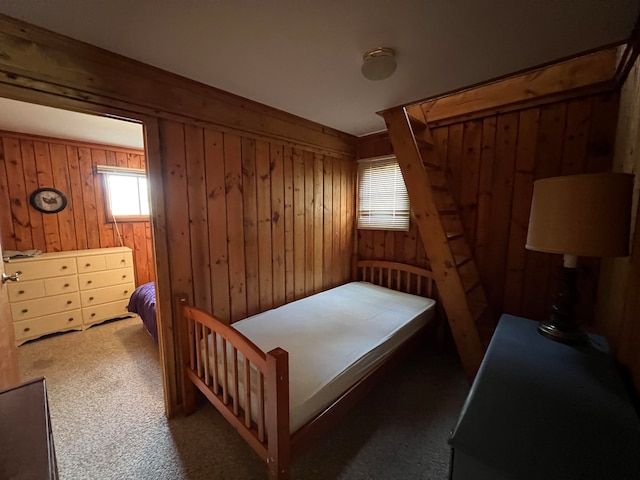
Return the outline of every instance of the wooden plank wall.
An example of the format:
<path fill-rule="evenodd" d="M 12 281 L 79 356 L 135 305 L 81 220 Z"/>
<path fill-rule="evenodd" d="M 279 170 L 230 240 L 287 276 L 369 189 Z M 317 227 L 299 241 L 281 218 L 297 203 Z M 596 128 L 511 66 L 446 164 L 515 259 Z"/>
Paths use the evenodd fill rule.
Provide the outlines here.
<path fill-rule="evenodd" d="M 172 293 L 199 293 L 198 305 L 203 305 L 202 282 L 219 282 L 218 270 L 232 274 L 216 286 L 218 299 L 229 283 L 229 314 L 245 309 L 241 300 L 231 301 L 231 297 L 244 289 L 248 310 L 254 303 L 257 290 L 260 309 L 281 298 L 281 266 L 273 267 L 273 260 L 284 261 L 285 300 L 291 299 L 291 283 L 295 298 L 346 277 L 351 261 L 332 269 L 326 259 L 352 251 L 353 240 L 348 234 L 335 241 L 336 233 L 353 227 L 353 175 L 342 175 L 344 165 L 339 161 L 340 214 L 337 218 L 337 187 L 335 159 L 355 158 L 356 138 L 322 125 L 137 62 L 0 14 L 0 44 L 4 47 L 0 56 L 0 95 L 19 100 L 85 112 L 115 115 L 144 122 L 151 185 L 152 225 L 158 281 L 160 321 L 160 349 L 167 416 L 177 414 L 180 399 L 178 379 L 180 374 Z M 223 166 L 211 156 L 221 154 L 215 136 L 240 135 L 242 179 L 242 206 L 239 202 L 238 163 Z M 273 245 L 280 246 L 282 214 L 278 203 L 266 207 L 262 199 L 267 189 L 279 191 L 279 147 L 283 157 L 284 251 L 274 250 Z M 259 240 L 245 248 L 244 269 L 234 239 L 241 235 Z M 224 240 L 217 233 L 219 225 L 232 234 L 232 244 L 223 255 Z M 223 159 L 234 158 L 238 146 L 227 142 L 222 147 Z M 331 187 L 331 235 L 328 230 L 329 220 L 318 216 L 328 206 L 329 182 Z M 271 246 L 271 265 L 267 265 L 265 245 L 268 241 Z M 269 266 L 276 293 L 268 291 Z M 225 180 L 225 196 L 211 186 L 220 184 Z M 182 192 L 187 181 L 200 186 Z M 335 228 L 337 219 L 344 219 L 346 227 Z M 198 136 L 203 135 L 203 147 L 192 140 Z M 237 223 L 238 212 L 242 212 L 243 224 Z M 294 160 L 288 163 L 288 147 Z M 330 183 L 329 177 L 327 164 L 332 166 Z M 328 237 L 333 238 L 329 255 Z M 244 285 L 238 284 L 244 272 Z"/>
<path fill-rule="evenodd" d="M 460 207 L 465 233 L 473 249 L 490 302 L 495 312 L 505 312 L 537 319 L 544 318 L 549 312 L 552 285 L 555 267 L 561 264 L 562 257 L 524 250 L 533 183 L 535 179 L 574 173 L 610 171 L 611 167 L 618 102 L 617 94 L 598 94 L 489 116 L 464 122 L 453 123 L 433 129 L 433 135 L 447 171 L 453 195 Z M 416 229 L 412 224 L 410 231 L 401 233 L 359 230 L 357 250 L 362 258 L 389 258 L 423 265 L 426 261 L 424 249 Z M 585 323 L 592 324 L 598 274 L 598 261 L 581 259 L 580 295 L 579 314 Z M 360 142 L 359 158 L 389 154 L 391 147 L 385 135 L 375 135 Z"/>
<path fill-rule="evenodd" d="M 160 121 L 160 140 L 165 154 L 163 169 L 173 291 L 189 293 L 196 306 L 231 322 L 343 283 L 350 279 L 350 262 L 352 251 L 355 164 L 352 159 L 322 155 L 298 148 L 255 139 L 237 134 L 170 121 Z"/>
<path fill-rule="evenodd" d="M 631 256 L 627 258 L 617 258 L 603 259 L 596 312 L 596 327 L 603 332 L 616 352 L 620 362 L 629 369 L 637 389 L 640 390 L 640 307 L 640 217 L 638 213 L 640 209 L 640 61 L 636 60 L 635 64 L 626 80 L 621 93 L 613 170 L 617 172 L 635 173 L 634 201 L 632 216 L 632 231 Z"/>
<path fill-rule="evenodd" d="M 14 250 L 40 249 L 44 252 L 68 251 L 119 246 L 129 246 L 133 251 L 137 285 L 152 281 L 155 275 L 150 222 L 129 222 L 116 225 L 105 220 L 104 196 L 102 179 L 93 173 L 93 166 L 100 164 L 133 168 L 145 168 L 145 156 L 143 151 L 0 131 L 0 228 L 2 244 L 5 249 Z M 41 214 L 29 205 L 29 196 L 33 190 L 42 187 L 53 187 L 63 192 L 68 199 L 68 207 L 58 214 Z"/>

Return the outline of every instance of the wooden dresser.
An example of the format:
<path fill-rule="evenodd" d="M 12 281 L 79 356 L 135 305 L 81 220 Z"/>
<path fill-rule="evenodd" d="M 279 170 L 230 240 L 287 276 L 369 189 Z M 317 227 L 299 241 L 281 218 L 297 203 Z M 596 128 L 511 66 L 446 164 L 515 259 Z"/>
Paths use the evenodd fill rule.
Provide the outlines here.
<path fill-rule="evenodd" d="M 453 446 L 451 479 L 456 480 L 606 480 L 636 480 L 640 478 L 640 421 L 630 402 L 618 372 L 615 360 L 602 336 L 590 335 L 588 345 L 576 347 L 552 341 L 537 332 L 538 322 L 503 314 L 493 337 L 449 443 Z"/>
<path fill-rule="evenodd" d="M 7 284 L 16 341 L 17 345 L 50 333 L 86 328 L 94 324 L 117 317 L 130 316 L 126 309 L 130 295 L 135 288 L 132 251 L 127 247 L 109 248 L 47 253 L 32 258 L 11 260 L 5 263 L 5 271 L 7 275 L 19 274 L 19 281 Z"/>

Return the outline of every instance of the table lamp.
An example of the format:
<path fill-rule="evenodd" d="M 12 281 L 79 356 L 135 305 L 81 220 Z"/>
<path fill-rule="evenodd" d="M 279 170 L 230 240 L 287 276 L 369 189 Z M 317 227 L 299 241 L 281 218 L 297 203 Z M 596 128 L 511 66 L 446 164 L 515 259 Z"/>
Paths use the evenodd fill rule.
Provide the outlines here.
<path fill-rule="evenodd" d="M 577 301 L 576 281 L 578 256 L 601 257 L 627 256 L 629 252 L 630 216 L 632 202 L 633 174 L 603 173 L 566 176 L 541 179 L 534 182 L 533 194 L 526 245 L 526 249 L 534 251 L 563 254 L 564 262 L 560 270 L 550 317 L 540 323 L 538 330 L 544 335 L 554 340 L 570 344 L 577 344 L 586 341 L 586 335 L 579 327 L 574 317 L 574 308 Z"/>

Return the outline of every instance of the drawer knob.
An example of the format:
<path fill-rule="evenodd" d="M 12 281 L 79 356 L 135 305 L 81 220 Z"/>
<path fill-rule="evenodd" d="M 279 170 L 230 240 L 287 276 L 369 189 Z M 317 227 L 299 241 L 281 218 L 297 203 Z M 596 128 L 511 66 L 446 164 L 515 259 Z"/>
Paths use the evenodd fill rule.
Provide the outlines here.
<path fill-rule="evenodd" d="M 88 280 L 87 283 L 88 284 L 92 284 L 92 280 Z"/>
<path fill-rule="evenodd" d="M 72 302 L 73 301 L 69 300 L 65 303 L 68 305 L 72 304 Z"/>
<path fill-rule="evenodd" d="M 17 271 L 16 272 L 17 275 L 22 275 L 23 272 L 19 270 Z"/>
<path fill-rule="evenodd" d="M 97 315 L 94 313 L 93 313 L 89 316 L 94 317 Z"/>
<path fill-rule="evenodd" d="M 68 318 L 68 322 L 72 322 L 74 319 L 75 318 L 72 317 Z"/>
<path fill-rule="evenodd" d="M 94 297 L 92 296 L 90 297 L 89 298 L 90 301 L 94 300 Z"/>
<path fill-rule="evenodd" d="M 121 259 L 120 263 L 126 263 L 125 259 Z"/>
<path fill-rule="evenodd" d="M 30 330 L 30 328 L 28 327 L 26 327 L 22 330 L 25 332 L 29 332 Z"/>
<path fill-rule="evenodd" d="M 127 276 L 128 275 L 122 275 L 122 277 L 124 280 Z"/>
<path fill-rule="evenodd" d="M 127 294 L 128 292 L 128 290 L 126 290 L 125 289 L 124 294 Z"/>
<path fill-rule="evenodd" d="M 70 286 L 70 284 L 66 283 L 64 284 L 64 288 L 66 288 Z"/>
<path fill-rule="evenodd" d="M 64 264 L 61 268 L 63 269 L 61 270 L 66 270 L 68 267 L 65 265 Z"/>
<path fill-rule="evenodd" d="M 26 292 L 23 290 L 21 290 L 17 293 L 19 294 L 23 294 Z"/>
<path fill-rule="evenodd" d="M 22 309 L 21 313 L 22 312 L 23 313 L 27 313 L 28 311 L 28 309 Z"/>
<path fill-rule="evenodd" d="M 85 267 L 89 267 L 92 265 L 90 263 L 86 263 L 85 266 Z"/>

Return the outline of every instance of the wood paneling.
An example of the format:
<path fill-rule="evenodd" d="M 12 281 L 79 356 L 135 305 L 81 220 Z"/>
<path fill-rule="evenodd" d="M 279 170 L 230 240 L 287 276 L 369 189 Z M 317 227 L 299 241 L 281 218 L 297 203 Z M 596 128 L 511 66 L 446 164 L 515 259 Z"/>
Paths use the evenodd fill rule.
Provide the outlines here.
<path fill-rule="evenodd" d="M 522 74 L 478 86 L 422 103 L 422 108 L 433 127 L 449 124 L 500 113 L 522 109 L 524 104 L 531 106 L 561 101 L 570 98 L 606 91 L 616 90 L 615 78 L 618 54 L 617 47 L 612 47 Z"/>
<path fill-rule="evenodd" d="M 635 173 L 635 178 L 632 223 L 631 256 L 627 258 L 606 258 L 602 260 L 596 312 L 596 327 L 605 334 L 617 354 L 619 361 L 629 369 L 636 387 L 640 390 L 640 305 L 640 217 L 638 213 L 640 209 L 640 61 L 636 61 L 621 91 L 620 110 L 617 122 L 617 128 L 614 163 L 613 167 L 616 172 Z M 613 129 L 605 123 L 612 122 L 610 115 L 607 120 L 600 121 L 597 129 Z M 592 107 L 599 108 L 599 104 Z"/>
<path fill-rule="evenodd" d="M 440 127 L 433 129 L 434 140 L 443 160 L 456 202 L 461 208 L 464 232 L 472 247 L 493 310 L 538 319 L 544 318 L 549 312 L 555 267 L 561 264 L 561 256 L 528 251 L 525 247 L 533 180 L 562 174 L 606 171 L 611 169 L 618 94 L 598 94 L 509 112 Z M 387 258 L 421 265 L 425 263 L 424 248 L 413 221 L 408 232 L 385 232 L 358 230 L 357 249 L 360 259 Z M 579 314 L 583 323 L 592 324 L 598 274 L 598 261 L 583 258 L 579 260 L 581 269 Z M 390 143 L 383 135 L 377 134 L 361 139 L 359 146 L 359 158 L 392 154 Z"/>
<path fill-rule="evenodd" d="M 334 274 L 333 283 L 350 277 L 354 187 L 352 161 L 356 151 L 356 137 L 178 76 L 2 15 L 0 15 L 0 41 L 3 53 L 0 57 L 0 94 L 13 99 L 81 111 L 115 115 L 144 122 L 151 179 L 152 230 L 158 281 L 160 320 L 160 354 L 162 362 L 167 415 L 176 414 L 179 400 L 175 331 L 172 315 L 173 292 L 196 294 L 200 303 L 217 314 L 240 315 L 243 309 L 241 293 L 242 262 L 237 245 L 228 245 L 230 233 L 234 240 L 244 234 L 244 282 L 247 315 L 272 305 L 274 296 L 281 299 L 281 286 L 276 293 L 268 286 L 282 283 L 280 269 L 275 283 L 272 274 L 274 254 L 271 245 L 281 242 L 280 224 L 273 237 L 273 204 L 263 205 L 262 195 L 271 195 L 271 151 L 280 149 L 283 159 L 287 159 L 287 149 L 292 149 L 292 206 L 287 208 L 288 165 L 283 166 L 284 215 L 284 254 L 275 251 L 275 257 L 284 259 L 284 301 L 292 299 L 288 285 L 293 281 L 293 297 L 303 296 L 331 284 L 318 269 L 314 255 L 319 252 L 321 270 L 328 256 L 324 256 L 323 180 L 313 178 L 319 173 L 312 156 L 317 153 L 319 165 L 329 156 L 341 164 L 340 196 L 346 212 L 340 216 L 340 249 L 330 255 L 341 274 Z M 97 219 L 100 206 L 94 194 L 83 198 L 87 245 L 107 243 Z M 226 148 L 221 142 L 226 134 L 241 136 L 242 206 L 238 205 L 238 160 L 225 157 Z M 199 147 L 193 144 L 201 131 L 204 145 L 204 180 L 207 212 L 201 211 L 202 180 L 196 180 L 196 192 L 184 187 L 191 178 L 200 178 Z M 91 149 L 77 149 L 81 185 L 91 190 Z M 12 224 L 11 239 L 22 238 L 29 230 Z M 0 174 L 0 199 L 7 194 L 6 171 Z M 15 208 L 21 223 L 29 225 L 28 212 Z M 287 228 L 287 212 L 292 214 L 292 230 Z M 206 228 L 191 223 L 202 222 L 206 213 Z M 242 226 L 236 221 L 240 211 L 244 217 Z M 322 188 L 323 198 L 317 197 L 318 188 Z M 145 229 L 147 240 L 151 235 L 151 229 Z M 128 231 L 124 236 L 137 238 Z"/>
<path fill-rule="evenodd" d="M 86 144 L 65 140 L 5 132 L 0 132 L 0 227 L 2 234 L 2 245 L 5 249 L 16 250 L 40 249 L 44 252 L 65 251 L 108 247 L 121 245 L 129 247 L 133 250 L 137 286 L 154 279 L 155 271 L 151 239 L 147 232 L 149 221 L 117 224 L 106 222 L 105 216 L 102 179 L 93 173 L 93 164 L 110 164 L 133 168 L 145 168 L 144 152 L 93 144 Z M 29 205 L 29 196 L 33 190 L 43 187 L 53 187 L 63 192 L 68 199 L 68 207 L 58 214 L 42 214 Z"/>
<path fill-rule="evenodd" d="M 347 281 L 350 277 L 349 266 L 352 252 L 353 208 L 347 208 L 337 216 L 336 205 L 349 205 L 353 194 L 354 162 L 350 159 L 323 155 L 210 128 L 195 128 L 174 121 L 160 121 L 161 143 L 169 160 L 164 169 L 165 199 L 173 291 L 192 294 L 195 305 L 231 322 Z"/>

